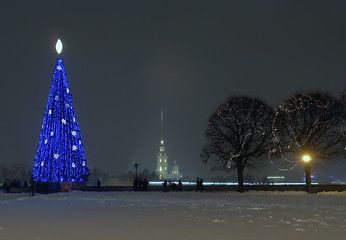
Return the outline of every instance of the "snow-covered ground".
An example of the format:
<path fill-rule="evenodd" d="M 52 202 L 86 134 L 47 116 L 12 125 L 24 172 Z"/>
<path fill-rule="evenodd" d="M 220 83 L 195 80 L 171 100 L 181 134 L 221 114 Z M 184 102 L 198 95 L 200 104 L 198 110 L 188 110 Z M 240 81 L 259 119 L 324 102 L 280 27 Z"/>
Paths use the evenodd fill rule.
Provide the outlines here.
<path fill-rule="evenodd" d="M 61 240 L 78 239 L 89 240 L 118 239 L 122 240 L 131 239 L 146 239 L 150 240 L 183 239 L 213 240 L 222 239 L 263 239 L 267 240 L 274 239 L 286 240 L 299 239 L 326 239 L 331 240 L 346 239 L 346 193 L 331 193 L 307 194 L 303 192 L 248 192 L 241 194 L 234 192 L 125 192 L 73 192 L 45 195 L 38 195 L 32 198 L 27 194 L 10 194 L 0 193 L 0 240 L 39 240 Z"/>

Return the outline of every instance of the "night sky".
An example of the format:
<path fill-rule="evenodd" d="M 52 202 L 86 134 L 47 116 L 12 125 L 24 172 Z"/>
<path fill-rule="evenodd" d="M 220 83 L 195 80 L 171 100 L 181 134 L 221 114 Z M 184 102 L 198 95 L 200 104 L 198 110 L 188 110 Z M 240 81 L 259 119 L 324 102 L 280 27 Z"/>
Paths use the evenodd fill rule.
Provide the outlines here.
<path fill-rule="evenodd" d="M 346 1 L 141 1 L 84 1 L 43 1 L 39 4 L 34 4 L 30 1 L 1 1 L 0 14 L 0 107 L 1 111 L 0 126 L 0 164 L 21 163 L 33 165 L 54 69 L 58 56 L 55 50 L 55 43 L 59 37 L 65 45 L 62 54 L 75 112 L 79 122 L 87 163 L 90 168 L 97 167 L 111 174 L 118 174 L 130 170 L 134 171 L 133 162 L 139 162 L 139 172 L 145 168 L 155 170 L 160 140 L 160 108 L 164 109 L 164 131 L 168 161 L 177 160 L 183 174 L 191 177 L 218 175 L 200 160 L 200 154 L 209 115 L 230 95 L 248 95 L 260 97 L 274 108 L 297 90 L 325 90 L 336 96 L 346 87 Z M 269 174 L 278 174 L 275 169 Z"/>

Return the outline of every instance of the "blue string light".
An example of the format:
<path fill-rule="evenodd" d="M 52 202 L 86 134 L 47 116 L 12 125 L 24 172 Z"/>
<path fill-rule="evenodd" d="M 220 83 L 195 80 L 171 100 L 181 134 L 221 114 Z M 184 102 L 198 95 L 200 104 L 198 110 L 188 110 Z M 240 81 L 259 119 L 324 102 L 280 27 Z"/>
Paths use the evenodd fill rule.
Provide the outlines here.
<path fill-rule="evenodd" d="M 79 182 L 86 180 L 88 170 L 84 154 L 78 122 L 73 109 L 71 96 L 67 81 L 62 59 L 58 59 L 53 76 L 52 83 L 49 95 L 41 131 L 37 152 L 33 169 L 33 177 L 35 181 L 40 181 L 45 182 L 49 181 L 60 182 L 64 181 Z"/>

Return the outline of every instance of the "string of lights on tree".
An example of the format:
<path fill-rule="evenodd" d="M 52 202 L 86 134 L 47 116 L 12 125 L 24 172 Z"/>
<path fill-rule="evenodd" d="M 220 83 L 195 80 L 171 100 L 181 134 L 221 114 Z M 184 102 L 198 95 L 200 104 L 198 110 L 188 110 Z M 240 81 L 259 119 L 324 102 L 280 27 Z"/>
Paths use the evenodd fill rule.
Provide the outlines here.
<path fill-rule="evenodd" d="M 216 112 L 210 117 L 208 124 L 208 128 L 206 132 L 206 136 L 208 141 L 207 146 L 204 150 L 203 156 L 207 159 L 213 155 L 218 164 L 216 168 L 221 169 L 225 169 L 235 168 L 239 165 L 246 165 L 247 160 L 258 157 L 267 152 L 271 131 L 270 127 L 272 116 L 272 110 L 263 102 L 258 99 L 254 99 L 245 97 L 232 97 L 227 100 L 225 104 L 220 105 Z"/>
<path fill-rule="evenodd" d="M 290 97 L 280 106 L 276 110 L 272 126 L 274 145 L 275 147 L 268 154 L 270 161 L 274 164 L 272 156 L 278 157 L 291 164 L 290 168 L 283 168 L 279 167 L 279 169 L 284 171 L 293 169 L 301 163 L 301 157 L 305 154 L 311 155 L 314 160 L 329 160 L 333 157 L 339 154 L 345 154 L 343 144 L 345 144 L 345 135 L 343 131 L 345 118 L 345 108 L 342 102 L 332 98 L 329 94 L 322 92 L 299 92 Z"/>
<path fill-rule="evenodd" d="M 85 180 L 88 173 L 78 122 L 74 112 L 71 96 L 62 59 L 59 58 L 53 74 L 52 83 L 45 112 L 36 156 L 33 169 L 33 177 L 35 181 L 40 181 L 45 182 L 49 181 L 60 182 L 64 181 L 81 182 Z M 62 44 L 59 38 L 56 46 L 59 55 L 62 49 Z"/>

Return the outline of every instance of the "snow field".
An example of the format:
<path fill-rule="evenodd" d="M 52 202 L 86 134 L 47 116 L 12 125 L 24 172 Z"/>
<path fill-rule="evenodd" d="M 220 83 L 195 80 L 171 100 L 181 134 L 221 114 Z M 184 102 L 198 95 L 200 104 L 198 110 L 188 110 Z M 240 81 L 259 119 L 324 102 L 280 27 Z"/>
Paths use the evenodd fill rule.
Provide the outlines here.
<path fill-rule="evenodd" d="M 27 194 L 8 194 L 0 193 L 0 240 L 49 239 L 49 240 L 62 239 L 66 240 L 73 239 L 106 239 L 146 239 L 150 240 L 163 239 L 213 239 L 247 239 L 251 240 L 260 239 L 327 239 L 331 240 L 346 239 L 346 193 L 330 193 L 308 194 L 301 192 L 247 192 L 242 194 L 234 192 L 125 192 L 75 192 L 61 193 L 31 197 Z"/>

